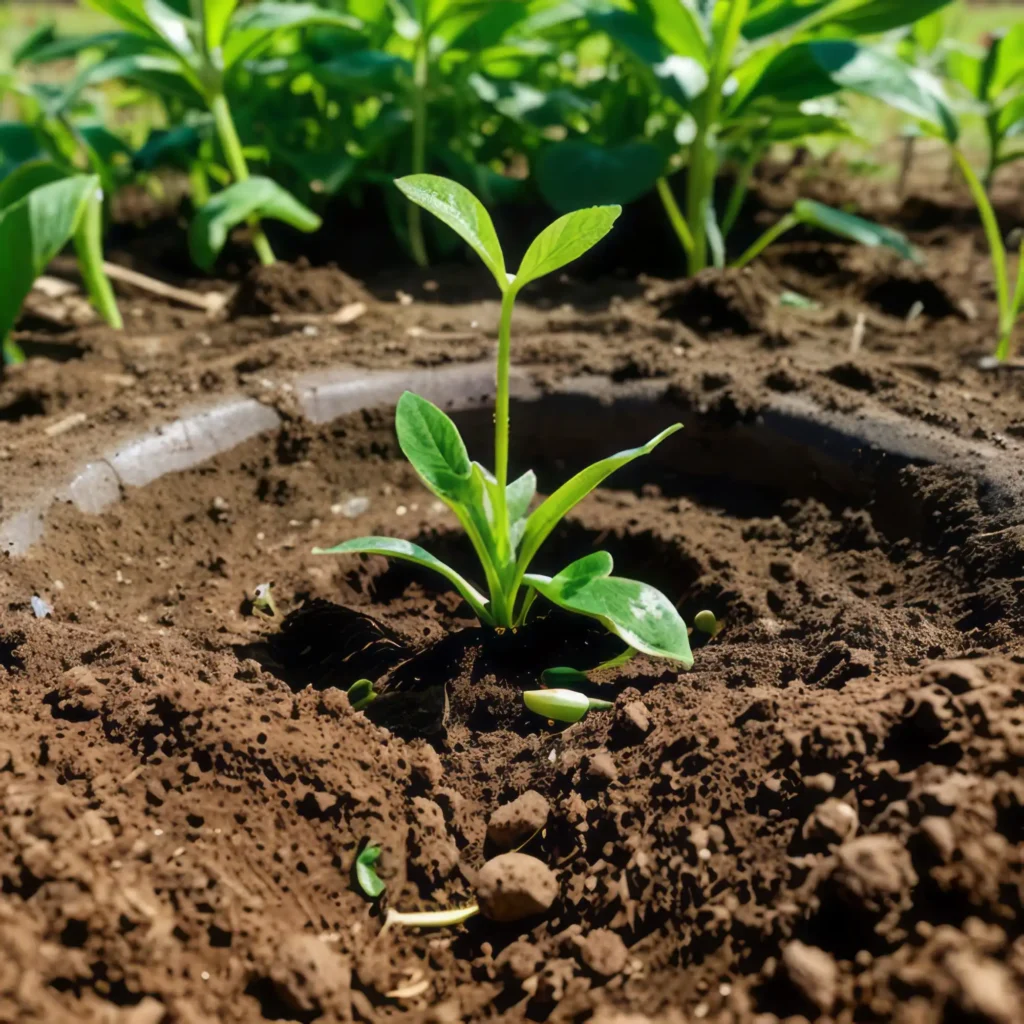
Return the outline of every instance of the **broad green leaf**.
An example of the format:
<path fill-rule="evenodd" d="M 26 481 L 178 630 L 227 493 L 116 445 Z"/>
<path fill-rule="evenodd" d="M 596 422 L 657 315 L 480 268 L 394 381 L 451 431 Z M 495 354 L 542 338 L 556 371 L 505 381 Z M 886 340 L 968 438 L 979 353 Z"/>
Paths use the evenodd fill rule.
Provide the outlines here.
<path fill-rule="evenodd" d="M 555 221 L 541 232 L 529 246 L 514 280 L 514 285 L 517 289 L 570 263 L 588 251 L 608 233 L 621 212 L 621 207 L 617 205 L 591 207 L 566 214 Z"/>
<path fill-rule="evenodd" d="M 1024 95 L 1019 95 L 1009 102 L 1000 110 L 997 121 L 999 133 L 1006 138 L 1015 138 L 1024 133 Z"/>
<path fill-rule="evenodd" d="M 412 76 L 412 66 L 408 61 L 397 55 L 378 50 L 364 49 L 336 55 L 315 67 L 314 72 L 318 78 L 332 85 L 348 89 L 363 87 L 375 89 L 394 84 L 398 75 Z"/>
<path fill-rule="evenodd" d="M 49 160 L 33 160 L 23 164 L 0 182 L 0 212 L 22 199 L 38 187 L 71 177 L 73 172 Z"/>
<path fill-rule="evenodd" d="M 578 473 L 549 496 L 529 517 L 517 562 L 517 569 L 521 574 L 527 568 L 540 547 L 555 527 L 579 501 L 601 484 L 608 476 L 637 458 L 649 454 L 664 440 L 682 428 L 682 424 L 674 424 L 663 431 L 643 446 L 623 451 L 590 466 Z"/>
<path fill-rule="evenodd" d="M 449 179 L 437 175 L 419 174 L 396 179 L 395 184 L 408 199 L 427 210 L 453 230 L 469 244 L 491 272 L 503 292 L 508 288 L 508 281 L 502 251 L 490 216 L 482 204 L 468 189 Z"/>
<path fill-rule="evenodd" d="M 648 193 L 664 172 L 666 159 L 662 150 L 650 142 L 638 141 L 618 146 L 603 146 L 581 139 L 571 139 L 550 145 L 541 150 L 535 166 L 535 175 L 540 192 L 555 210 L 562 213 L 611 203 L 626 204 Z"/>
<path fill-rule="evenodd" d="M 385 884 L 376 873 L 375 866 L 381 855 L 381 847 L 367 844 L 357 856 L 355 863 L 355 874 L 357 883 L 362 892 L 371 900 L 376 900 L 382 895 L 386 888 Z"/>
<path fill-rule="evenodd" d="M 39 136 L 31 126 L 20 122 L 0 122 L 0 180 L 17 168 L 22 163 L 42 157 L 44 153 Z"/>
<path fill-rule="evenodd" d="M 686 625 L 670 600 L 657 589 L 642 582 L 611 576 L 612 560 L 607 553 L 597 552 L 569 566 L 553 578 L 532 574 L 525 575 L 524 581 L 553 603 L 573 612 L 595 618 L 632 648 L 653 656 L 672 659 L 690 668 L 693 662 Z"/>
<path fill-rule="evenodd" d="M 230 230 L 252 217 L 280 220 L 302 231 L 311 232 L 320 228 L 321 218 L 273 181 L 264 177 L 252 177 L 246 180 L 234 183 L 212 197 L 195 215 L 189 229 L 189 246 L 191 255 L 197 266 L 207 271 L 211 269 L 228 238 Z"/>
<path fill-rule="evenodd" d="M 1012 85 L 1024 83 L 1024 22 L 1017 22 L 998 42 L 998 54 L 989 85 L 989 95 L 995 98 Z"/>
<path fill-rule="evenodd" d="M 229 70 L 242 60 L 251 59 L 270 46 L 281 33 L 307 26 L 317 25 L 356 32 L 361 29 L 363 23 L 350 15 L 329 10 L 309 2 L 288 3 L 277 0 L 266 1 L 241 7 L 232 18 L 227 31 L 223 47 L 224 68 Z"/>
<path fill-rule="evenodd" d="M 35 280 L 72 237 L 91 198 L 100 186 L 96 175 L 74 175 L 39 186 L 0 212 L 0 339 L 5 339 L 16 321 L 19 311 Z"/>
<path fill-rule="evenodd" d="M 401 397 L 396 407 L 396 433 L 403 453 L 432 492 L 448 501 L 459 503 L 464 501 L 472 470 L 472 466 L 464 443 L 455 424 L 444 412 L 428 401 L 407 390 Z"/>
<path fill-rule="evenodd" d="M 136 34 L 153 39 L 159 38 L 158 34 L 152 25 L 144 8 L 143 0 L 85 0 L 86 5 L 109 16 Z"/>
<path fill-rule="evenodd" d="M 743 99 L 748 104 L 765 97 L 792 104 L 847 89 L 879 100 L 933 126 L 953 141 L 957 136 L 957 124 L 934 80 L 893 57 L 851 41 L 830 39 L 799 43 L 785 49 L 770 61 L 760 78 Z"/>
<path fill-rule="evenodd" d="M 489 0 L 488 4 L 478 4 L 464 8 L 464 12 L 444 21 L 433 34 L 438 38 L 446 40 L 449 49 L 478 53 L 501 42 L 509 32 L 523 21 L 529 13 L 529 5 L 518 0 Z"/>
<path fill-rule="evenodd" d="M 673 53 L 696 57 L 706 63 L 707 57 L 705 32 L 695 8 L 688 0 L 646 0 L 646 5 L 653 16 L 655 31 Z"/>
<path fill-rule="evenodd" d="M 536 493 L 536 479 L 534 471 L 530 470 L 506 486 L 506 501 L 510 522 L 514 523 L 526 516 L 530 505 Z"/>
<path fill-rule="evenodd" d="M 153 28 L 170 47 L 177 54 L 186 62 L 195 67 L 199 52 L 199 41 L 197 37 L 200 30 L 195 22 L 161 0 L 143 0 L 142 5 L 148 21 Z"/>
<path fill-rule="evenodd" d="M 198 127 L 191 124 L 183 124 L 168 130 L 160 129 L 152 129 L 145 143 L 134 155 L 134 165 L 141 170 L 152 170 L 158 167 L 167 166 L 186 171 L 197 156 L 202 136 Z"/>
<path fill-rule="evenodd" d="M 812 200 L 800 199 L 794 205 L 793 214 L 804 224 L 821 229 L 870 247 L 882 246 L 892 249 L 904 258 L 916 261 L 921 260 L 903 234 L 854 215 L 833 208 Z"/>
<path fill-rule="evenodd" d="M 40 25 L 31 32 L 18 47 L 16 47 L 10 57 L 11 67 L 18 67 L 21 63 L 33 60 L 36 54 L 52 44 L 56 38 L 55 23 L 50 21 Z"/>
<path fill-rule="evenodd" d="M 312 554 L 369 554 L 406 560 L 436 572 L 449 581 L 473 609 L 482 622 L 491 622 L 490 617 L 486 610 L 487 598 L 458 573 L 421 547 L 411 542 L 392 538 L 371 536 L 354 539 L 327 549 L 313 548 Z"/>
<path fill-rule="evenodd" d="M 846 0 L 764 0 L 751 4 L 751 11 L 743 25 L 743 36 L 751 42 L 795 26 L 806 28 L 827 26 L 832 29 L 839 29 L 852 35 L 874 35 L 909 25 L 949 4 L 950 0 Z"/>
<path fill-rule="evenodd" d="M 213 52 L 222 46 L 228 24 L 238 5 L 239 0 L 200 0 L 202 12 L 204 36 L 207 52 Z"/>
<path fill-rule="evenodd" d="M 83 69 L 69 85 L 62 98 L 61 109 L 68 110 L 84 88 L 117 79 L 122 79 L 135 82 L 161 95 L 176 97 L 191 105 L 202 105 L 202 88 L 198 78 L 191 68 L 175 55 L 163 54 L 140 53 L 123 56 L 113 56 L 102 60 Z"/>

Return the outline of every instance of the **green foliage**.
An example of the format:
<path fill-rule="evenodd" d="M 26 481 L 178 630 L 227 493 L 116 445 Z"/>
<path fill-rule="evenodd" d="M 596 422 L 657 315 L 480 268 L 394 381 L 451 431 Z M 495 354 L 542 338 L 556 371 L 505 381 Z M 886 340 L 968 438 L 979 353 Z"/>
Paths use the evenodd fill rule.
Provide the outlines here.
<path fill-rule="evenodd" d="M 354 868 L 355 879 L 360 890 L 371 900 L 377 900 L 384 892 L 387 887 L 377 874 L 375 866 L 381 856 L 382 847 L 370 844 L 366 844 L 356 857 Z"/>
<path fill-rule="evenodd" d="M 651 450 L 680 427 L 672 425 L 643 447 L 625 451 L 583 470 L 530 512 L 537 484 L 531 472 L 508 483 L 508 389 L 511 315 L 519 289 L 579 257 L 607 235 L 620 211 L 618 207 L 596 207 L 564 215 L 539 234 L 527 251 L 517 276 L 509 277 L 493 226 L 484 208 L 457 183 L 438 177 L 418 176 L 398 183 L 403 192 L 455 229 L 490 268 L 503 294 L 495 423 L 495 473 L 472 461 L 455 424 L 444 412 L 421 397 L 405 392 L 395 412 L 399 445 L 427 488 L 455 512 L 478 556 L 487 585 L 487 596 L 453 569 L 410 541 L 376 537 L 358 538 L 314 554 L 376 554 L 405 559 L 435 571 L 452 583 L 484 624 L 507 628 L 522 624 L 538 595 L 565 609 L 596 619 L 633 649 L 677 661 L 688 668 L 692 663 L 686 627 L 670 599 L 646 584 L 612 576 L 612 557 L 601 551 L 571 564 L 553 577 L 527 572 L 537 552 L 560 520 L 613 471 Z"/>
<path fill-rule="evenodd" d="M 531 711 L 553 721 L 570 724 L 580 721 L 590 710 L 607 710 L 613 706 L 611 702 L 587 697 L 579 692 L 563 688 L 555 688 L 523 692 L 525 706 Z"/>
<path fill-rule="evenodd" d="M 90 201 L 95 199 L 100 180 L 94 175 L 77 175 L 54 178 L 32 172 L 30 184 L 28 175 L 12 186 L 9 178 L 5 184 L 8 203 L 0 206 L 0 303 L 0 341 L 3 345 L 4 363 L 20 362 L 20 351 L 9 336 L 23 302 L 36 279 L 72 237 L 82 221 Z"/>
<path fill-rule="evenodd" d="M 263 177 L 252 177 L 245 180 L 236 182 L 216 194 L 196 214 L 189 228 L 189 248 L 194 262 L 203 270 L 211 270 L 226 241 L 231 229 L 253 218 L 279 220 L 305 232 L 317 231 L 321 222 L 319 217 L 273 181 Z"/>

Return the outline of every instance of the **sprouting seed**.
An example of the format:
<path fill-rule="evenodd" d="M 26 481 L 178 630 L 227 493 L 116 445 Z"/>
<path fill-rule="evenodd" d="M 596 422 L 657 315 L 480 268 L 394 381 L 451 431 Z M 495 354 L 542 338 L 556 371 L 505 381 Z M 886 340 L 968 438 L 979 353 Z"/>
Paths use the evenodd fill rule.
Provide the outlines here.
<path fill-rule="evenodd" d="M 579 692 L 567 689 L 558 688 L 523 692 L 524 702 L 528 709 L 548 719 L 564 723 L 574 723 L 579 721 L 591 710 L 607 710 L 614 706 L 612 702 L 587 697 Z"/>
<path fill-rule="evenodd" d="M 709 610 L 703 610 L 698 612 L 694 619 L 694 624 L 697 629 L 713 638 L 722 630 L 722 624 L 717 619 L 714 613 Z"/>
<path fill-rule="evenodd" d="M 362 892 L 371 900 L 376 900 L 382 895 L 386 888 L 385 884 L 379 877 L 376 872 L 375 866 L 381 855 L 383 849 L 378 845 L 367 844 L 358 855 L 355 862 L 355 875 L 357 883 Z"/>
<path fill-rule="evenodd" d="M 278 611 L 273 597 L 272 588 L 272 582 L 260 583 L 255 589 L 252 604 L 253 610 L 269 617 L 278 617 Z"/>
<path fill-rule="evenodd" d="M 410 912 L 401 912 L 393 908 L 388 909 L 382 929 L 382 933 L 394 925 L 410 928 L 430 928 L 451 927 L 459 925 L 468 920 L 479 912 L 478 904 L 470 904 L 463 907 L 440 911 Z"/>
<path fill-rule="evenodd" d="M 364 678 L 357 681 L 350 686 L 346 692 L 351 706 L 354 711 L 363 710 L 378 697 L 371 680 Z"/>

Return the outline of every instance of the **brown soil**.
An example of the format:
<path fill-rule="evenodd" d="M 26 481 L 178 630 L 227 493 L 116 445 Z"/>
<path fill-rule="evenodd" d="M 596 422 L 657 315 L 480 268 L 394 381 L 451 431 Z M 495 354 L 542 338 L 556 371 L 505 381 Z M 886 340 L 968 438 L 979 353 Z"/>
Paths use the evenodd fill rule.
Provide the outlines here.
<path fill-rule="evenodd" d="M 309 548 L 372 532 L 415 538 L 458 566 L 472 564 L 449 513 L 424 492 L 398 454 L 388 409 L 316 427 L 287 416 L 282 428 L 183 475 L 158 481 L 97 518 L 61 509 L 43 544 L 0 575 L 0 954 L 0 1021 L 208 1024 L 218 1021 L 478 1020 L 667 1021 L 1018 1022 L 1024 993 L 1024 602 L 1024 531 L 1018 509 L 994 524 L 983 487 L 954 471 L 914 464 L 852 496 L 811 479 L 754 486 L 741 458 L 726 477 L 656 471 L 635 491 L 622 479 L 588 499 L 543 549 L 539 567 L 550 570 L 600 545 L 614 554 L 618 572 L 650 580 L 688 617 L 708 606 L 726 621 L 723 634 L 698 646 L 692 673 L 638 657 L 593 689 L 616 705 L 561 731 L 524 712 L 518 695 L 547 665 L 606 653 L 557 618 L 497 639 L 474 628 L 457 596 L 430 576 L 378 560 L 315 558 Z M 712 272 L 682 283 L 601 279 L 542 291 L 517 314 L 516 360 L 545 388 L 579 372 L 658 383 L 669 423 L 676 403 L 712 423 L 755 422 L 766 395 L 799 391 L 826 408 L 865 414 L 886 408 L 961 436 L 1012 446 L 1024 427 L 1022 375 L 979 371 L 975 358 L 990 347 L 994 305 L 976 230 L 951 215 L 915 238 L 929 257 L 924 270 L 839 244 L 797 239 L 748 272 Z M 94 327 L 55 336 L 27 324 L 22 340 L 61 346 L 74 362 L 34 359 L 0 383 L 0 453 L 8 462 L 8 503 L 96 444 L 169 419 L 181 402 L 242 390 L 291 413 L 286 374 L 346 362 L 365 367 L 433 365 L 491 354 L 497 310 L 460 268 L 363 288 L 337 271 L 285 268 L 253 273 L 221 319 L 132 300 L 125 336 Z M 523 849 L 555 871 L 559 893 L 550 911 L 512 925 L 475 918 L 459 929 L 420 933 L 381 929 L 381 913 L 352 886 L 352 863 L 363 841 L 381 844 L 386 905 L 404 910 L 449 908 L 471 901 L 492 812 L 532 789 L 550 803 L 548 823 Z M 547 491 L 567 472 L 556 446 L 537 436 L 524 449 Z M 270 579 L 283 614 L 304 608 L 287 631 L 253 613 L 248 597 Z M 352 712 L 341 688 L 369 672 L 387 693 L 366 714 Z M 592 417 L 595 455 L 643 440 Z M 474 456 L 487 452 L 482 418 L 463 417 Z M 779 305 L 784 288 L 815 298 L 817 311 Z M 87 417 L 53 437 L 43 431 L 79 411 Z M 53 617 L 36 619 L 30 597 L 48 600 Z M 863 347 L 849 351 L 859 313 L 865 322 Z M 358 303 L 366 309 L 345 324 L 335 312 Z"/>

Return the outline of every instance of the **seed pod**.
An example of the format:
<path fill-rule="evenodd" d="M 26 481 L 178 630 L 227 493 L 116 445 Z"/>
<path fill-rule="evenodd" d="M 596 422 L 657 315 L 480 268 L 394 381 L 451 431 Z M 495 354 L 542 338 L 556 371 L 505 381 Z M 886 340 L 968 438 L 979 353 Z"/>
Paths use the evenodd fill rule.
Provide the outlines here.
<path fill-rule="evenodd" d="M 533 691 L 525 691 L 522 696 L 528 709 L 551 720 L 571 724 L 579 721 L 591 710 L 604 710 L 613 707 L 612 702 L 589 698 L 578 692 L 566 689 L 546 689 Z"/>

